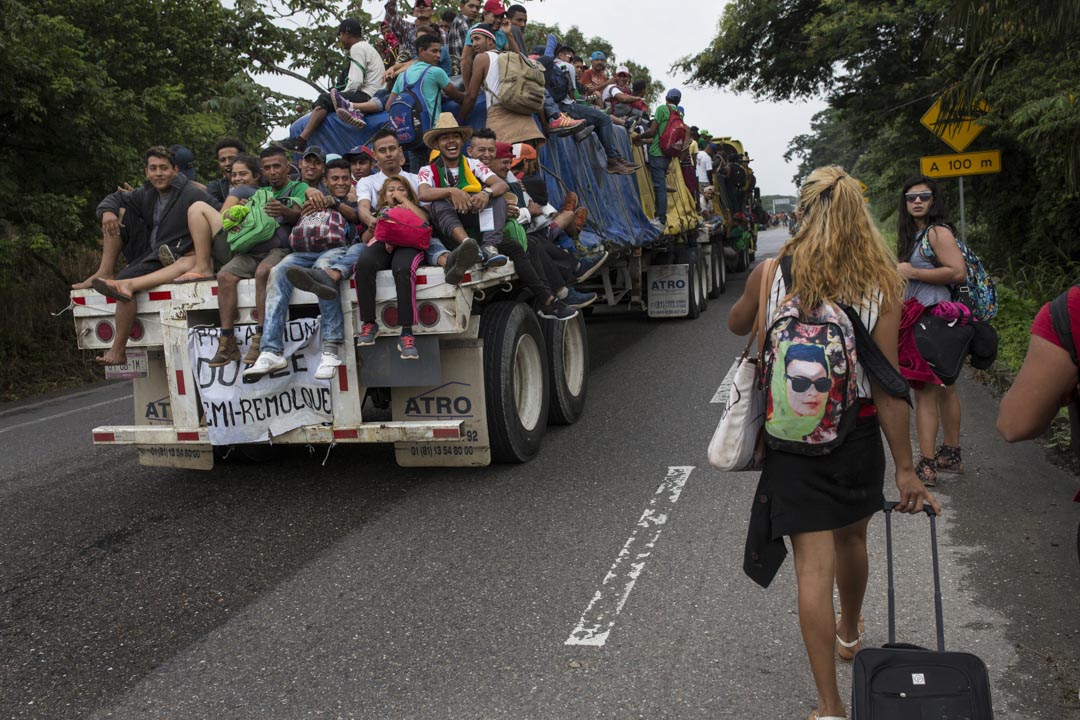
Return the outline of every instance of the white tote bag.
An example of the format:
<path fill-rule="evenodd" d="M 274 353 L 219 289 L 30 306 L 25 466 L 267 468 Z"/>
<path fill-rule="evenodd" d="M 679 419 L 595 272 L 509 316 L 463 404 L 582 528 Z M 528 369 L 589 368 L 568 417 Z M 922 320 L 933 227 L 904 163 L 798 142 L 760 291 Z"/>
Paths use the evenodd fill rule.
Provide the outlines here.
<path fill-rule="evenodd" d="M 753 331 L 743 352 L 730 368 L 719 392 L 724 399 L 724 411 L 708 446 L 708 460 L 713 467 L 725 471 L 750 471 L 760 469 L 764 456 L 764 444 L 760 442 L 765 420 L 765 392 L 758 375 L 759 359 L 748 357 L 764 318 L 768 287 L 771 283 L 775 262 L 768 261 L 762 276 L 758 312 Z"/>

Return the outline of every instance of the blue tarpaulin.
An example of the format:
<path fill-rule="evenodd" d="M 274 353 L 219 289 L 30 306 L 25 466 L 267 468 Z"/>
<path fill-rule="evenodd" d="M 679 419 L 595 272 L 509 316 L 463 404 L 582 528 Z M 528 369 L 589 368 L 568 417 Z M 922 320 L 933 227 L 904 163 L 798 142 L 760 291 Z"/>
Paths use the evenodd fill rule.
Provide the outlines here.
<path fill-rule="evenodd" d="M 308 146 L 317 146 L 327 153 L 343 154 L 354 146 L 366 144 L 375 133 L 387 123 L 388 114 L 384 112 L 365 114 L 366 128 L 358 129 L 344 123 L 333 114 L 328 114 L 323 123 L 308 140 Z M 482 93 L 468 119 L 468 124 L 477 129 L 484 127 L 486 120 L 486 98 Z M 295 121 L 289 128 L 289 137 L 297 137 L 306 126 L 310 113 Z M 442 106 L 443 112 L 452 112 L 456 115 L 460 107 L 457 103 L 444 98 Z"/>
<path fill-rule="evenodd" d="M 581 234 L 582 244 L 591 245 L 605 243 L 631 247 L 643 246 L 657 239 L 661 232 L 651 225 L 643 210 L 637 180 L 634 175 L 609 174 L 606 170 L 607 157 L 595 133 L 579 144 L 571 137 L 551 137 L 541 149 L 539 154 L 548 189 L 550 204 L 559 208 L 568 190 L 577 193 L 580 203 L 589 210 L 588 222 Z M 632 158 L 630 139 L 624 127 L 614 127 L 617 148 L 623 158 Z"/>

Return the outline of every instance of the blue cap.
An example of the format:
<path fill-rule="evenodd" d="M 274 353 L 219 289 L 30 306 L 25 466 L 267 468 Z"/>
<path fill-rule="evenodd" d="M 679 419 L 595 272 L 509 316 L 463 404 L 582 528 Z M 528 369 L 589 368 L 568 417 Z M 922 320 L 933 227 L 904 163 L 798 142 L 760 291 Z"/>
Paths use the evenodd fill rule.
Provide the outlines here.
<path fill-rule="evenodd" d="M 666 99 L 675 103 L 679 103 L 681 100 L 681 91 L 676 88 L 672 88 L 667 91 L 666 95 Z"/>
<path fill-rule="evenodd" d="M 173 153 L 175 162 L 179 172 L 183 174 L 190 180 L 195 180 L 194 160 L 195 160 L 193 152 L 185 146 L 179 144 L 175 144 L 167 148 Z"/>
<path fill-rule="evenodd" d="M 685 111 L 683 107 L 684 106 L 679 105 L 677 108 L 680 115 L 685 115 Z"/>
<path fill-rule="evenodd" d="M 597 60 L 606 60 L 606 57 L 604 53 L 600 51 L 595 51 L 591 54 L 590 59 L 594 61 Z"/>

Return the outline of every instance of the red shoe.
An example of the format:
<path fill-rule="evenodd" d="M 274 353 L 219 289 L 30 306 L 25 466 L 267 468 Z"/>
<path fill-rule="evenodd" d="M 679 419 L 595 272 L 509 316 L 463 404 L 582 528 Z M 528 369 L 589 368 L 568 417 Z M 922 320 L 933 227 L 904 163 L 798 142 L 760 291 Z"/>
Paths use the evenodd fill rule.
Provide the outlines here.
<path fill-rule="evenodd" d="M 562 113 L 548 123 L 548 131 L 550 134 L 563 135 L 572 133 L 585 122 L 582 120 L 574 120 L 564 113 Z"/>

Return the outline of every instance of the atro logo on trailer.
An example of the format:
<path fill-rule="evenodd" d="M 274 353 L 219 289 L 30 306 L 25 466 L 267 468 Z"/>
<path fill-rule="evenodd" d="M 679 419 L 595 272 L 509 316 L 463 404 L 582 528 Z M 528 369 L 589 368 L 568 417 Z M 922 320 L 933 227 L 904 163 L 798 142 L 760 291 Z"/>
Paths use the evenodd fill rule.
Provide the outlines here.
<path fill-rule="evenodd" d="M 435 420 L 455 420 L 473 418 L 472 401 L 467 395 L 451 393 L 458 388 L 466 392 L 471 386 L 465 383 L 455 381 L 433 389 L 423 394 L 408 398 L 405 405 L 405 414 L 411 418 Z"/>

